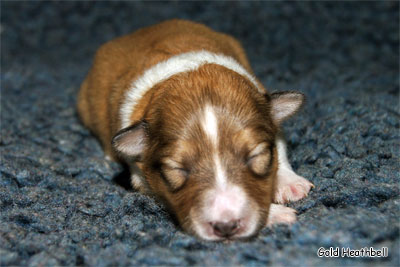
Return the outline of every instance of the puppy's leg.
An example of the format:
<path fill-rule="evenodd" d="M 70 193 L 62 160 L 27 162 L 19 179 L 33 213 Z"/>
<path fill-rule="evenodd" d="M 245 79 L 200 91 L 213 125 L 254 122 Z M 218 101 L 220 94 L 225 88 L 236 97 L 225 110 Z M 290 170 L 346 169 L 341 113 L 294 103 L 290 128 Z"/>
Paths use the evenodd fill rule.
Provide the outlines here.
<path fill-rule="evenodd" d="M 129 167 L 131 175 L 131 182 L 132 186 L 135 190 L 140 192 L 144 194 L 148 193 L 149 191 L 148 187 L 145 181 L 144 175 L 141 170 L 138 166 L 137 163 L 134 163 L 129 166 Z"/>
<path fill-rule="evenodd" d="M 278 159 L 279 165 L 277 173 L 277 183 L 274 201 L 276 203 L 286 203 L 292 201 L 296 201 L 306 197 L 311 188 L 315 186 L 304 178 L 296 174 L 293 170 L 288 161 L 286 150 L 286 145 L 284 140 L 282 136 L 278 136 L 276 142 L 278 153 Z"/>
<path fill-rule="evenodd" d="M 269 227 L 275 224 L 291 224 L 295 222 L 296 220 L 296 211 L 293 209 L 282 205 L 272 204 L 270 206 L 269 214 L 267 222 L 267 226 Z"/>

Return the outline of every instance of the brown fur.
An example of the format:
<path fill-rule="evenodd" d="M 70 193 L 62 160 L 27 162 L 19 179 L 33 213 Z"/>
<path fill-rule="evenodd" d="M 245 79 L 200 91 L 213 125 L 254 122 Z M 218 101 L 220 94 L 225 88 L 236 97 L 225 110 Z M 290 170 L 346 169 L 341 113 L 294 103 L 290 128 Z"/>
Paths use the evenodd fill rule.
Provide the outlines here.
<path fill-rule="evenodd" d="M 221 157 L 229 167 L 228 175 L 231 180 L 241 185 L 260 207 L 264 207 L 263 218 L 265 222 L 274 190 L 277 167 L 277 155 L 274 146 L 274 140 L 277 129 L 273 122 L 269 119 L 269 107 L 264 96 L 258 93 L 255 87 L 241 76 L 220 66 L 214 65 L 205 65 L 195 72 L 179 74 L 162 83 L 162 88 L 155 89 L 159 94 L 152 99 L 156 105 L 151 105 L 144 117 L 149 123 L 149 149 L 144 156 L 144 172 L 152 192 L 162 197 L 182 224 L 186 223 L 190 208 L 197 205 L 202 192 L 213 185 L 213 181 L 204 178 L 210 176 L 212 163 L 210 156 L 211 146 L 206 138 L 198 128 L 200 115 L 196 113 L 208 102 L 220 108 L 219 112 L 221 149 L 224 153 Z M 168 158 L 183 164 L 183 168 L 190 166 L 192 171 L 190 179 L 181 190 L 176 192 L 165 183 L 165 177 L 160 177 L 160 170 L 153 166 L 158 166 L 162 158 Z M 267 175 L 260 177 L 246 168 L 246 162 L 247 154 L 258 144 L 263 141 L 267 141 L 272 148 L 272 163 Z"/>
<path fill-rule="evenodd" d="M 204 49 L 212 52 L 221 53 L 234 58 L 251 72 L 251 68 L 244 51 L 239 42 L 228 35 L 216 32 L 203 25 L 183 20 L 172 20 L 141 29 L 131 34 L 112 40 L 101 46 L 97 52 L 91 69 L 81 87 L 78 98 L 78 111 L 83 122 L 101 141 L 105 153 L 113 158 L 116 158 L 111 146 L 111 138 L 120 128 L 119 116 L 119 109 L 124 93 L 129 87 L 131 82 L 151 66 L 176 54 Z M 149 93 L 141 100 L 131 121 L 136 121 L 141 118 L 150 101 L 149 97 L 153 92 Z"/>
<path fill-rule="evenodd" d="M 271 109 L 268 96 L 261 95 L 254 85 L 237 73 L 215 64 L 207 64 L 192 72 L 178 74 L 155 86 L 145 94 L 138 104 L 131 118 L 132 124 L 141 120 L 147 121 L 147 135 L 146 148 L 138 165 L 145 175 L 148 188 L 151 192 L 163 200 L 176 216 L 181 225 L 188 231 L 192 231 L 192 223 L 188 219 L 191 209 L 198 210 L 201 206 L 201 200 L 204 192 L 214 184 L 211 154 L 212 147 L 199 126 L 200 110 L 207 104 L 211 104 L 217 112 L 220 132 L 219 150 L 231 182 L 241 186 L 251 199 L 252 207 L 260 213 L 259 228 L 265 224 L 275 188 L 276 173 L 278 166 L 275 138 L 279 128 L 271 118 Z M 112 137 L 119 131 L 121 126 L 119 110 L 125 93 L 133 81 L 147 69 L 155 64 L 172 56 L 189 51 L 205 50 L 226 55 L 234 58 L 252 74 L 251 69 L 245 54 L 238 41 L 227 35 L 215 32 L 203 25 L 181 20 L 173 20 L 142 29 L 111 41 L 102 46 L 96 54 L 92 68 L 82 84 L 78 99 L 78 111 L 83 122 L 100 140 L 107 155 L 118 158 L 111 145 Z M 249 153 L 261 142 L 265 142 L 268 148 L 261 162 L 251 163 L 248 157 Z M 264 163 L 269 165 L 266 172 L 259 166 Z M 144 192 L 144 188 L 137 188 Z"/>

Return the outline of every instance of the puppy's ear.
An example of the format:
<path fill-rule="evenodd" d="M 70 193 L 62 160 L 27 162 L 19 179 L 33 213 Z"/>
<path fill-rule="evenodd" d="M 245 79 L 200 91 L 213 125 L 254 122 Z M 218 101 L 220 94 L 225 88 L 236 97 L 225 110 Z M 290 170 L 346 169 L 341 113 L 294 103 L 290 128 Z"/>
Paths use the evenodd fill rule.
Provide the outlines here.
<path fill-rule="evenodd" d="M 139 161 L 141 157 L 146 146 L 147 140 L 146 130 L 147 128 L 147 124 L 144 120 L 121 130 L 113 137 L 112 141 L 112 145 L 117 152 L 122 156 L 132 158 Z"/>
<path fill-rule="evenodd" d="M 300 108 L 305 101 L 305 97 L 302 93 L 293 91 L 284 91 L 282 92 L 278 92 L 270 94 L 271 104 L 271 113 L 272 117 L 276 124 L 280 124 L 286 119 L 295 114 Z"/>

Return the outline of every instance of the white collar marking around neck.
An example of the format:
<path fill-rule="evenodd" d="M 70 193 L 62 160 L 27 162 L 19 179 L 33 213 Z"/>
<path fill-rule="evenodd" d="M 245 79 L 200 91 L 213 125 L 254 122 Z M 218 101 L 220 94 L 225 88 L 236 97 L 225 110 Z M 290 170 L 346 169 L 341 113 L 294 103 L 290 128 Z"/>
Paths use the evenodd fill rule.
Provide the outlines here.
<path fill-rule="evenodd" d="M 130 120 L 136 106 L 145 93 L 157 84 L 179 73 L 193 71 L 206 64 L 215 64 L 220 65 L 234 71 L 250 80 L 257 88 L 259 92 L 264 93 L 263 89 L 258 86 L 255 78 L 241 65 L 233 58 L 221 54 L 217 54 L 202 50 L 203 51 L 198 51 L 179 54 L 157 64 L 146 70 L 142 76 L 135 80 L 125 94 L 125 98 L 120 109 L 121 129 L 125 128 L 130 126 L 132 122 Z"/>

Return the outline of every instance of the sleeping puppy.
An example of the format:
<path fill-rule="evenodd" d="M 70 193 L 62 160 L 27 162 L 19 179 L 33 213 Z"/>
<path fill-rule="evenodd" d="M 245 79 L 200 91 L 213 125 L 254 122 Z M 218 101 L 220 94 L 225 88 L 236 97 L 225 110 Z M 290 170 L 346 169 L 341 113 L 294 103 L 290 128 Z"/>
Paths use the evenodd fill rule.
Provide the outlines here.
<path fill-rule="evenodd" d="M 250 65 L 243 49 L 237 40 L 226 34 L 218 33 L 203 25 L 183 20 L 170 20 L 135 32 L 108 42 L 97 51 L 92 68 L 81 86 L 78 98 L 78 111 L 83 122 L 100 140 L 108 158 L 125 162 L 130 168 L 132 185 L 138 191 L 155 196 L 167 206 L 184 230 L 206 240 L 244 239 L 253 236 L 264 226 L 276 223 L 293 223 L 296 219 L 295 210 L 278 204 L 298 200 L 306 196 L 313 185 L 305 179 L 294 173 L 287 159 L 285 144 L 280 134 L 280 124 L 299 109 L 305 99 L 301 93 L 291 91 L 269 94 L 263 86 L 253 75 Z"/>

